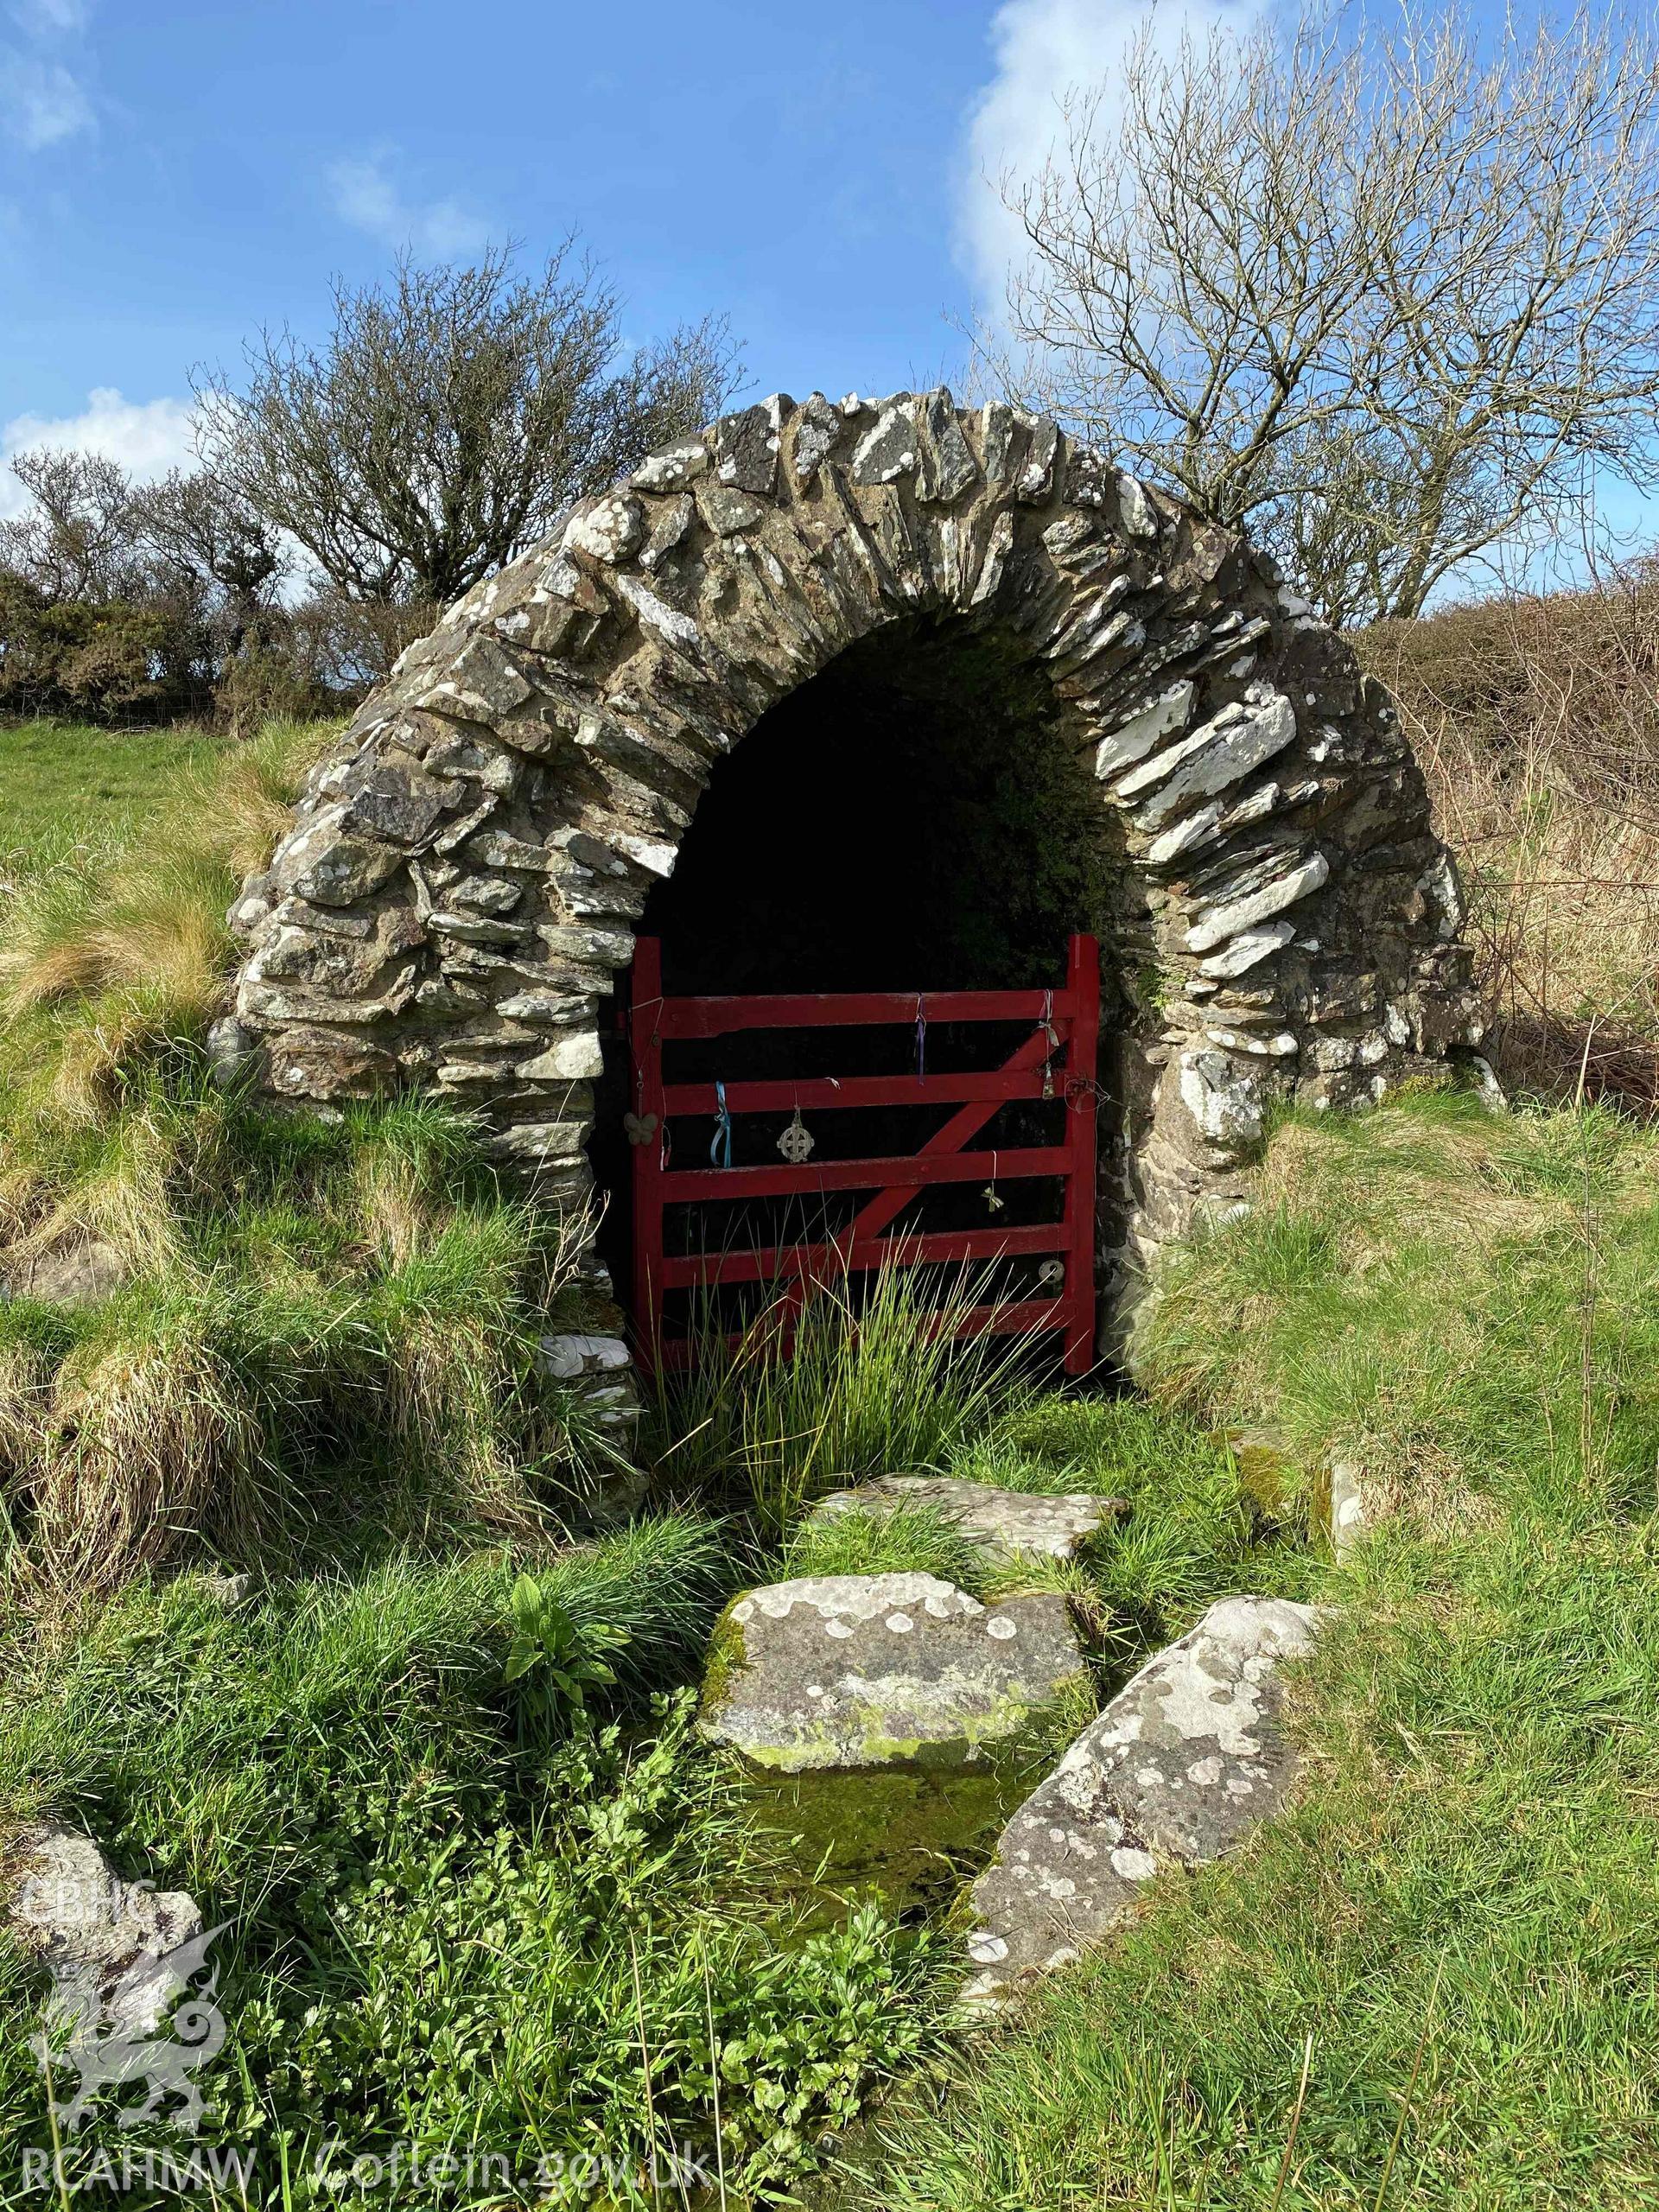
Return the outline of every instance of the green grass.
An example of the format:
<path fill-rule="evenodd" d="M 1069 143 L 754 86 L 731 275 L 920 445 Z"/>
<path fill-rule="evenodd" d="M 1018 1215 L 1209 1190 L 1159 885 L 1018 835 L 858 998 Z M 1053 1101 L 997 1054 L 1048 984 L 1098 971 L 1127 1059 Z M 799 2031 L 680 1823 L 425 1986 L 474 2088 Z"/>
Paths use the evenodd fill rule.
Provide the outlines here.
<path fill-rule="evenodd" d="M 274 1114 L 185 1071 L 134 1093 L 111 1127 L 32 1148 L 14 1189 L 14 1252 L 92 1236 L 119 1268 L 119 1288 L 93 1304 L 67 1307 L 22 1296 L 0 1306 L 0 1501 L 6 1507 L 11 1580 L 67 1604 L 139 1568 L 207 1554 L 273 1575 L 404 1541 L 449 1542 L 459 1528 L 528 1532 L 580 1507 L 615 1459 L 578 1394 L 542 1372 L 537 1345 L 548 1330 L 582 1318 L 582 1294 L 571 1280 L 571 1228 L 500 1187 L 464 1122 L 418 1100 L 353 1108 L 338 1121 Z"/>
<path fill-rule="evenodd" d="M 261 865 L 328 727 L 276 724 L 219 759 L 191 756 L 158 779 L 150 810 L 117 841 L 44 861 L 6 896 L 0 955 L 0 1277 L 15 1295 L 0 1306 L 0 1570 L 14 1587 L 61 1605 L 110 1587 L 135 1570 L 207 1553 L 277 1574 L 318 1554 L 334 1560 L 396 1543 L 539 1527 L 589 1496 L 614 1457 L 577 1395 L 540 1373 L 539 1338 L 586 1313 L 569 1277 L 575 1228 L 539 1213 L 497 1180 L 465 1120 L 420 1100 L 393 1101 L 332 1118 L 276 1112 L 213 1081 L 201 1038 L 225 992 L 232 951 L 223 914 L 245 871 Z M 48 1302 L 62 1265 L 91 1257 L 110 1295 L 84 1306 Z M 56 806 L 57 785 L 37 778 L 37 805 Z"/>
<path fill-rule="evenodd" d="M 910 1572 L 932 1574 L 977 1596 L 988 1580 L 983 1551 L 946 1515 L 930 1508 L 902 1507 L 889 1512 L 873 1513 L 855 1508 L 823 1522 L 803 1522 L 786 1543 L 780 1561 L 780 1573 L 791 1577 L 866 1575 Z"/>
<path fill-rule="evenodd" d="M 225 899 L 265 849 L 317 732 L 276 731 L 154 796 L 108 773 L 91 800 L 67 749 L 30 760 L 1 958 L 9 1020 L 0 1048 L 0 1268 L 89 1240 L 114 1255 L 122 1286 L 101 1304 L 0 1303 L 0 1832 L 45 1812 L 88 1826 L 127 1877 L 190 1887 L 225 1931 L 220 1993 L 230 2029 L 211 2140 L 256 2150 L 248 2212 L 339 2202 L 315 2170 L 319 2145 L 485 2153 L 517 2177 L 477 2203 L 549 2202 L 550 2163 L 607 2154 L 607 2204 L 645 2204 L 644 2164 L 671 2142 L 712 2171 L 711 2203 L 776 2202 L 799 2188 L 873 2088 L 906 2075 L 868 2122 L 840 2202 L 887 2212 L 1373 2212 L 1648 2206 L 1659 2187 L 1659 1138 L 1601 1112 L 1489 1117 L 1444 1098 L 1277 1132 L 1249 1215 L 1174 1258 L 1145 1339 L 1148 1397 L 1110 1400 L 1039 1391 L 989 1338 L 959 1347 L 889 1280 L 856 1316 L 836 1297 L 810 1304 L 789 1361 L 765 1325 L 658 1408 L 658 1484 L 694 1501 L 596 1543 L 563 1537 L 570 1487 L 601 1446 L 534 1359 L 549 1313 L 576 1297 L 556 1231 L 493 1181 L 464 1122 L 415 1102 L 323 1118 L 270 1116 L 207 1081 L 200 1035 L 226 976 Z M 953 2049 L 940 2036 L 955 1965 L 948 1898 L 927 1922 L 791 1902 L 785 1842 L 751 1822 L 734 1772 L 696 1738 L 687 1691 L 721 1602 L 758 1576 L 924 1567 L 990 1594 L 1004 1586 L 936 1515 L 801 1525 L 824 1490 L 883 1472 L 931 1472 L 1122 1502 L 1084 1560 L 1019 1574 L 1068 1591 L 1106 1687 L 1233 1590 L 1325 1599 L 1341 1610 L 1294 1687 L 1301 1794 L 1234 1862 L 1154 1887 L 1147 1913 L 988 2038 Z M 25 2148 L 46 2141 L 34 2033 L 43 1977 L 0 1944 L 0 2206 Z M 1325 1471 L 1339 1456 L 1361 1470 L 1375 1532 L 1345 1567 L 1309 1548 Z M 513 1586 L 530 1574 L 580 1711 L 547 1663 L 510 1682 Z M 190 1566 L 248 1560 L 254 1589 L 229 1610 Z M 133 2139 L 106 2106 L 70 2161 Z M 359 2201 L 412 2202 L 387 2171 Z"/>
<path fill-rule="evenodd" d="M 13 1817 L 48 1810 L 89 1821 L 129 1876 L 188 1888 L 226 1932 L 215 1952 L 230 2041 L 213 2065 L 221 2105 L 201 2140 L 252 2149 L 258 2173 L 249 2202 L 287 2208 L 338 2201 L 315 2177 L 330 2144 L 388 2161 L 397 2143 L 467 2152 L 518 2177 L 500 2202 L 537 2202 L 542 2166 L 600 2155 L 619 2168 L 609 2202 L 658 2202 L 639 2181 L 648 2157 L 679 2149 L 763 2201 L 810 2161 L 813 2136 L 852 2113 L 869 2077 L 927 2048 L 936 1947 L 868 1911 L 810 1936 L 773 1892 L 774 1844 L 747 1826 L 721 1764 L 696 1743 L 680 1681 L 700 1648 L 733 1569 L 718 1529 L 697 1516 L 674 1514 L 532 1565 L 545 1598 L 605 1651 L 616 1682 L 585 1714 L 506 1679 L 515 1560 L 502 1552 L 436 1561 L 404 1554 L 360 1577 L 297 1582 L 228 1611 L 197 1579 L 131 1586 L 66 1649 L 15 1635 L 0 1695 L 0 1808 Z M 22 2148 L 46 2140 L 38 2064 L 26 2041 L 41 1974 L 14 1954 L 0 1965 L 0 2175 L 20 2171 Z M 107 2107 L 67 2153 L 71 2188 L 112 2147 L 166 2140 L 154 2126 L 125 2133 Z M 391 2181 L 361 2201 L 407 2202 Z"/>
<path fill-rule="evenodd" d="M 101 805 L 54 779 L 23 785 L 24 813 L 37 832 L 0 870 L 0 1090 L 5 1096 L 10 1150 L 19 1141 L 24 1116 L 43 1128 L 107 1122 L 120 1111 L 129 1080 L 168 1061 L 175 1045 L 199 1038 L 224 1001 L 234 955 L 225 913 L 247 874 L 264 867 L 287 821 L 304 774 L 327 743 L 334 725 L 272 721 L 234 748 L 174 739 L 175 756 L 152 777 L 147 798 Z"/>
<path fill-rule="evenodd" d="M 692 1732 L 687 1694 L 720 1600 L 759 1576 L 921 1563 L 991 1590 L 983 1564 L 937 1516 L 860 1516 L 770 1549 L 776 1493 L 763 1491 L 757 1510 L 719 1525 L 682 1510 L 594 1545 L 561 1548 L 555 1535 L 467 1550 L 458 1511 L 437 1510 L 422 1545 L 351 1560 L 350 1530 L 333 1519 L 317 1547 L 227 1613 L 200 1579 L 137 1580 L 53 1635 L 19 1608 L 0 1678 L 0 1823 L 52 1813 L 87 1825 L 126 1876 L 187 1887 L 226 1929 L 222 1997 L 232 2039 L 214 2069 L 227 2100 L 210 2140 L 257 2150 L 266 2175 L 250 2202 L 288 2209 L 331 2201 L 314 2176 L 319 2147 L 335 2139 L 382 2158 L 400 2141 L 474 2153 L 518 2176 L 602 2152 L 623 2164 L 608 2202 L 645 2202 L 633 2179 L 653 2143 L 695 2156 L 735 2203 L 772 2202 L 810 2172 L 872 2088 L 939 2055 L 957 1963 L 944 1861 L 937 1862 L 927 1913 L 836 1900 L 809 1885 L 794 1808 L 768 1808 Z M 991 1393 L 973 1345 L 933 1361 L 928 1427 L 900 1395 L 884 1436 L 878 1399 L 861 1403 L 858 1433 L 884 1467 L 920 1437 L 944 1461 L 991 1454 L 1009 1474 L 1138 1497 L 1111 1541 L 1122 1551 L 1151 1498 L 1147 1423 L 1138 1411 Z M 270 1169 L 286 1210 L 254 1184 L 265 1272 L 340 1265 L 331 1177 L 361 1193 L 360 1145 L 374 1133 L 298 1123 L 307 1174 L 289 1157 Z M 526 1567 L 562 1620 L 564 1659 L 588 1649 L 616 1675 L 579 1714 L 535 1673 L 509 1683 L 513 1579 Z M 26 2044 L 39 1985 L 16 1958 L 0 1972 L 0 2157 L 42 2140 L 39 2082 Z M 1225 1584 L 1279 1554 L 1243 1518 L 1230 1455 L 1174 1424 L 1192 1495 L 1229 1532 Z M 1142 1605 L 1116 1617 L 1110 1548 L 1087 1570 L 1066 1570 L 1115 1666 L 1139 1649 L 1155 1618 Z M 899 1371 L 877 1331 L 910 1332 L 915 1319 L 899 1299 L 861 1323 L 861 1373 Z M 1028 1784 L 1087 1716 L 1080 1696 L 1051 1716 Z M 232 1255 L 253 1231 L 205 1198 L 200 1221 Z M 71 2159 L 70 2180 L 121 2133 L 107 2108 Z M 1188 1567 L 1160 1586 L 1170 1621 L 1201 1602 Z M 455 1173 L 467 1163 L 439 1124 L 417 1123 Z M 814 1414 L 798 1377 L 790 1412 Z"/>
<path fill-rule="evenodd" d="M 606 2203 L 662 2202 L 644 2181 L 652 2156 L 690 2154 L 733 2202 L 771 2202 L 817 2164 L 824 2133 L 851 2120 L 870 2085 L 935 2049 L 948 1955 L 933 1936 L 868 1906 L 829 1916 L 790 1895 L 788 1840 L 755 1824 L 734 1770 L 695 1736 L 690 1692 L 717 1607 L 743 1578 L 770 1572 L 797 1466 L 851 1446 L 860 1465 L 902 1464 L 982 1430 L 999 1395 L 995 1367 L 932 1345 L 904 1310 L 784 1379 L 665 1474 L 686 1488 L 698 1474 L 741 1521 L 671 1511 L 594 1543 L 565 1538 L 571 1497 L 602 1470 L 605 1446 L 574 1396 L 539 1372 L 539 1336 L 588 1317 L 568 1266 L 573 1233 L 497 1183 L 467 1123 L 427 1102 L 397 1100 L 329 1117 L 274 1112 L 211 1081 L 201 1045 L 232 957 L 222 915 L 243 870 L 260 865 L 320 732 L 280 728 L 101 817 L 41 776 L 28 855 L 8 890 L 0 976 L 0 1267 L 13 1277 L 69 1249 L 98 1252 L 115 1287 L 86 1306 L 21 1295 L 0 1307 L 0 1847 L 24 1820 L 60 1816 L 97 1835 L 125 1878 L 187 1887 L 225 1931 L 215 1950 L 229 2044 L 213 2067 L 218 2107 L 204 2141 L 253 2152 L 250 2206 L 336 2203 L 327 2146 L 390 2162 L 399 2145 L 486 2159 L 493 2199 L 537 2203 L 583 2160 L 602 2159 Z M 48 2133 L 34 2049 L 45 1975 L 0 1942 L 0 2204 Z M 99 2156 L 159 2139 L 124 2127 L 118 2098 L 69 2148 L 65 2185 L 98 2201 Z M 521 1672 L 513 1640 L 529 1576 L 549 1657 Z M 250 1567 L 251 1594 L 228 1610 L 196 1566 Z M 393 2165 L 359 2201 L 406 2202 Z"/>
<path fill-rule="evenodd" d="M 77 848 L 102 851 L 127 839 L 137 825 L 154 814 L 172 778 L 181 769 L 197 769 L 219 757 L 230 742 L 219 734 L 195 728 L 142 728 L 118 730 L 46 719 L 0 725 L 0 787 L 5 793 L 3 828 L 0 828 L 0 883 L 65 857 Z"/>
<path fill-rule="evenodd" d="M 1343 1609 L 1298 1684 L 1295 1726 L 1308 1761 L 1298 1802 L 1233 1863 L 1160 1883 L 1138 1924 L 1039 1994 L 1020 2019 L 887 2108 L 851 2201 L 891 2212 L 1078 2212 L 1106 2202 L 1202 2212 L 1650 2205 L 1659 2186 L 1659 1141 L 1600 1113 L 1484 1118 L 1457 1102 L 1418 1101 L 1353 1123 L 1292 1124 L 1275 1141 L 1254 1217 L 1215 1235 L 1177 1263 L 1148 1338 L 1153 1376 L 1171 1402 L 1199 1421 L 1268 1428 L 1315 1491 L 1318 1465 L 1341 1453 L 1362 1465 L 1370 1497 L 1393 1509 L 1346 1570 L 1328 1569 L 1310 1587 Z"/>
<path fill-rule="evenodd" d="M 783 1570 L 794 1575 L 916 1571 L 937 1573 L 981 1597 L 1045 1586 L 1069 1593 L 1113 1675 L 1186 1631 L 1215 1599 L 1242 1589 L 1302 1598 L 1313 1586 L 1318 1571 L 1309 1550 L 1306 1500 L 1292 1496 L 1271 1514 L 1247 1492 L 1237 1457 L 1224 1440 L 1180 1412 L 1136 1398 L 1069 1397 L 1054 1393 L 1015 1393 L 1011 1405 L 987 1407 L 938 1463 L 950 1475 L 1032 1493 L 1090 1493 L 1112 1499 L 1119 1508 L 1075 1562 L 1032 1560 L 994 1569 L 981 1551 L 937 1510 L 909 1508 L 877 1515 L 852 1510 L 824 1524 L 798 1523 L 783 1552 Z"/>
<path fill-rule="evenodd" d="M 1225 1440 L 1185 1411 L 1136 1398 L 1050 1397 L 1007 1410 L 954 1457 L 950 1471 L 974 1480 L 1039 1493 L 1094 1493 L 1118 1501 L 1122 1508 L 1088 1548 L 1078 1587 L 1109 1645 L 1130 1660 L 1185 1633 L 1215 1599 L 1243 1589 L 1300 1598 L 1311 1587 L 1306 1503 L 1294 1497 L 1269 1513 L 1247 1493 L 1238 1459 Z"/>

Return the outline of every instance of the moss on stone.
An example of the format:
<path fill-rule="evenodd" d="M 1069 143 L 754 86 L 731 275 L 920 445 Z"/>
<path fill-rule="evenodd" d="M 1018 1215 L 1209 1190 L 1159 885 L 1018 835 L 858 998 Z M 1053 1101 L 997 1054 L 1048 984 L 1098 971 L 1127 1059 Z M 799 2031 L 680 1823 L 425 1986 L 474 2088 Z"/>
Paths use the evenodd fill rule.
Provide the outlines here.
<path fill-rule="evenodd" d="M 786 1842 L 785 1879 L 799 1897 L 817 1900 L 826 1916 L 854 1894 L 876 1895 L 889 1910 L 902 1910 L 929 1887 L 952 1887 L 988 1858 L 1014 1802 L 996 1769 L 989 1761 L 950 1770 L 893 1767 L 872 1770 L 825 1770 L 769 1779 L 750 1778 L 747 1791 L 758 1821 Z"/>
<path fill-rule="evenodd" d="M 853 1893 L 878 1896 L 889 1910 L 901 1910 L 935 1891 L 946 1896 L 988 1860 L 1001 1828 L 1096 1711 L 1092 1680 L 1081 1669 L 1040 1706 L 1007 1713 L 1007 1729 L 982 1728 L 967 1758 L 942 1759 L 938 1746 L 907 1745 L 872 1734 L 868 1753 L 889 1763 L 859 1768 L 818 1768 L 787 1773 L 745 1756 L 741 1763 L 747 1796 L 760 1823 L 786 1841 L 785 1875 L 799 1896 L 817 1898 L 826 1916 Z"/>
<path fill-rule="evenodd" d="M 723 1611 L 711 1635 L 706 1656 L 699 1704 L 700 1712 L 705 1719 L 712 1718 L 725 1704 L 733 1680 L 747 1662 L 747 1646 L 741 1624 L 734 1618 L 734 1599 Z"/>

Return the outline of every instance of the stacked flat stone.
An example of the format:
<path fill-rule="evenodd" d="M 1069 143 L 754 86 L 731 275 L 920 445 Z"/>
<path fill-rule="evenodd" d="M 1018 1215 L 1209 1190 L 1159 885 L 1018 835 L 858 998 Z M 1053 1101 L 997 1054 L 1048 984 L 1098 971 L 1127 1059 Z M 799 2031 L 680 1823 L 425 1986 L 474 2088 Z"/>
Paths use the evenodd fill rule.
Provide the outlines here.
<path fill-rule="evenodd" d="M 1000 632 L 1049 675 L 1061 729 L 1094 762 L 1104 828 L 1122 862 L 1108 966 L 1123 1001 L 1109 1021 L 1122 1133 L 1103 1168 L 1103 1244 L 1144 1259 L 1204 1209 L 1227 1210 L 1275 1097 L 1325 1106 L 1372 1100 L 1475 1038 L 1452 864 L 1432 833 L 1423 784 L 1386 695 L 1236 534 L 1201 521 L 1042 418 L 996 404 L 969 413 L 943 391 L 880 400 L 772 397 L 649 458 L 613 489 L 575 505 L 550 539 L 469 594 L 404 656 L 309 782 L 292 831 L 232 912 L 247 952 L 219 1053 L 260 1058 L 267 1085 L 289 1100 L 331 1101 L 394 1084 L 425 1085 L 481 1113 L 496 1153 L 561 1205 L 586 1203 L 601 1002 L 632 954 L 632 925 L 675 856 L 712 769 L 766 711 L 856 641 L 899 618 L 929 615 Z"/>

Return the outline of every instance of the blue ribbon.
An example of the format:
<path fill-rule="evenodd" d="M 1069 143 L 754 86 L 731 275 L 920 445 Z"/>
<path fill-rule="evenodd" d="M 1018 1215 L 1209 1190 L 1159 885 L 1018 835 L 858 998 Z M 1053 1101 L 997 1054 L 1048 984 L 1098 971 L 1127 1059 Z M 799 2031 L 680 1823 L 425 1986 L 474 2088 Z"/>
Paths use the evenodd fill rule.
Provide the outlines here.
<path fill-rule="evenodd" d="M 916 1020 L 916 1073 L 918 1083 L 925 1079 L 925 1058 L 927 1023 L 923 998 L 918 995 Z"/>
<path fill-rule="evenodd" d="M 716 1167 L 730 1168 L 733 1165 L 732 1148 L 732 1118 L 728 1106 L 724 1082 L 717 1079 L 715 1086 L 717 1101 L 715 1133 L 710 1149 L 710 1162 Z"/>

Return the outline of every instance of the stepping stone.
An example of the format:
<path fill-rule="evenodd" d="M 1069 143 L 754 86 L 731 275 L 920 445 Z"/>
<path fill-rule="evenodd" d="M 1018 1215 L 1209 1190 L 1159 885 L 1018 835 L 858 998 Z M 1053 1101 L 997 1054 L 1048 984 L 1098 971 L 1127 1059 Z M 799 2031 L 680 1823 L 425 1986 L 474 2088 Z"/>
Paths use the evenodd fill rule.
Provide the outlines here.
<path fill-rule="evenodd" d="M 798 1578 L 753 1591 L 732 1605 L 715 1633 L 699 1726 L 709 1738 L 740 1751 L 753 1765 L 772 1773 L 969 1765 L 1024 1734 L 1032 1720 L 1084 1672 L 1083 1655 L 1063 1596 L 1033 1592 L 984 1606 L 943 1579 L 920 1573 Z"/>
<path fill-rule="evenodd" d="M 1014 1491 L 966 1479 L 917 1476 L 887 1476 L 827 1495 L 811 1511 L 809 1524 L 823 1524 L 853 1510 L 883 1516 L 901 1510 L 931 1510 L 953 1521 L 970 1541 L 982 1548 L 989 1562 L 1004 1567 L 1036 1555 L 1071 1560 L 1100 1528 L 1125 1510 L 1123 1501 L 1088 1494 L 1044 1495 Z"/>
<path fill-rule="evenodd" d="M 1279 1806 L 1296 1771 L 1296 1757 L 1278 1730 L 1282 1699 L 1278 1662 L 1308 1651 L 1325 1609 L 1243 1595 L 1214 1604 L 1192 1631 L 1148 1662 L 1077 1739 L 1055 1770 L 1007 1822 L 994 1863 L 973 1886 L 976 1923 L 967 1945 L 975 1972 L 962 1996 L 969 2010 L 995 2010 L 1010 2001 L 1022 1984 L 1071 1961 L 1134 1910 L 1142 1885 L 1161 1864 L 1195 1866 L 1224 1855 Z"/>

